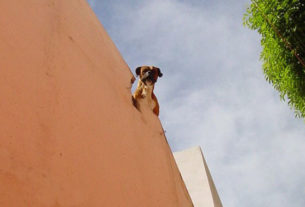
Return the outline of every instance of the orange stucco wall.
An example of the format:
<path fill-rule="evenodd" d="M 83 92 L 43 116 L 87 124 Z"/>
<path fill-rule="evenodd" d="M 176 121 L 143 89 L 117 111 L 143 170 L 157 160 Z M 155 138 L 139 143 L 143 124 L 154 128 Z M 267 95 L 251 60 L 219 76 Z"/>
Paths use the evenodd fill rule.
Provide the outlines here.
<path fill-rule="evenodd" d="M 159 120 L 150 110 L 145 110 L 141 113 L 134 108 L 131 101 L 130 82 L 133 76 L 113 43 L 97 19 L 85 0 L 10 0 L 0 2 L 0 206 L 13 207 L 96 207 L 133 207 L 140 206 L 165 207 L 192 206 L 191 202 L 163 133 Z"/>

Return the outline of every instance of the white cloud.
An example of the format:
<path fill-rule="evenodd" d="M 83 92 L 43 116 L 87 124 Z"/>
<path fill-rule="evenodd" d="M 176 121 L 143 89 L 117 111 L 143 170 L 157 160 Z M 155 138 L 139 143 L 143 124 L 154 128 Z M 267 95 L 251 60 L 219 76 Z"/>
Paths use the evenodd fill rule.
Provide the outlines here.
<path fill-rule="evenodd" d="M 127 62 L 132 68 L 144 64 L 151 64 L 160 66 L 165 76 L 157 82 L 156 91 L 161 107 L 161 120 L 166 131 L 166 135 L 173 150 L 178 150 L 196 145 L 202 146 L 221 198 L 225 207 L 245 206 L 275 207 L 297 207 L 305 205 L 305 158 L 305 139 L 304 122 L 294 118 L 293 112 L 289 108 L 286 103 L 282 103 L 273 88 L 264 79 L 258 59 L 260 48 L 258 35 L 242 26 L 242 15 L 245 10 L 246 0 L 217 1 L 192 1 L 184 2 L 176 0 L 152 0 L 139 3 L 132 1 L 119 2 L 112 5 L 112 15 L 107 24 L 107 29 Z"/>

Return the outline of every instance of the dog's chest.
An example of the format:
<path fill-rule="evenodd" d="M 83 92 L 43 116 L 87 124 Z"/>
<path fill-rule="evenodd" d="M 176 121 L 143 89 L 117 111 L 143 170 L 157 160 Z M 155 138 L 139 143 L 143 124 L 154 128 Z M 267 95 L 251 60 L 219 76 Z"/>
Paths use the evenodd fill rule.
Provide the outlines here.
<path fill-rule="evenodd" d="M 149 105 L 151 109 L 154 109 L 156 105 L 155 101 L 152 98 L 152 89 L 148 87 L 144 87 L 142 93 L 142 97 L 143 95 L 144 100 L 146 100 L 148 105 Z"/>

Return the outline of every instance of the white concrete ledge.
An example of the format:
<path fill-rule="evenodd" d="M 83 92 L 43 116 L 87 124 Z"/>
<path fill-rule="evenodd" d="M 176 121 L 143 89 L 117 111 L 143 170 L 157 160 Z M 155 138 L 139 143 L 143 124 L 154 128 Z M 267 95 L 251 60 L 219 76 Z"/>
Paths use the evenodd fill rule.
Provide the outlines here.
<path fill-rule="evenodd" d="M 223 207 L 219 197 L 215 186 L 209 170 L 200 147 L 196 147 L 182 151 L 173 153 L 182 177 L 184 181 L 189 193 L 195 207 Z"/>

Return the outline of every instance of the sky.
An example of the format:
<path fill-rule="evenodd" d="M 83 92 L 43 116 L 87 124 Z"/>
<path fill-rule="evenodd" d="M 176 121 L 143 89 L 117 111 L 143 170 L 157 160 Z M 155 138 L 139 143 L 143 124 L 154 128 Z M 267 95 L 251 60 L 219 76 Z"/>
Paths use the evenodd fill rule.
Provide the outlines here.
<path fill-rule="evenodd" d="M 132 71 L 138 66 L 145 65 L 154 65 L 161 68 L 164 77 L 159 79 L 155 87 L 155 92 L 160 104 L 160 118 L 172 151 L 178 151 L 199 145 L 202 149 L 224 207 L 244 206 L 249 207 L 305 207 L 305 121 L 294 117 L 294 113 L 285 102 L 281 101 L 278 93 L 265 79 L 259 58 L 261 49 L 260 42 L 260 37 L 256 31 L 252 31 L 243 26 L 242 18 L 251 0 L 141 0 L 88 0 L 92 8 L 114 42 Z"/>

